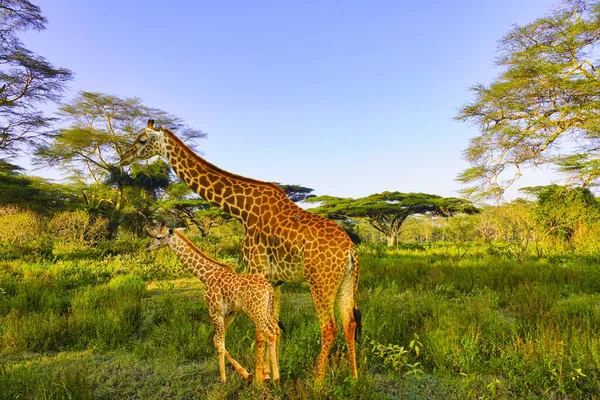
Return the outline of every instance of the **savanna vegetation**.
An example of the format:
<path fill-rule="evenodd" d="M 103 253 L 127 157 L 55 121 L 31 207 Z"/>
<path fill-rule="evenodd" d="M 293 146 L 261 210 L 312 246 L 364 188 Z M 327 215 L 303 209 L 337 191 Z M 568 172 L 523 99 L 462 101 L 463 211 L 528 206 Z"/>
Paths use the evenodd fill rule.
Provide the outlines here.
<path fill-rule="evenodd" d="M 521 189 L 522 197 L 511 202 L 475 203 L 471 200 L 418 193 L 385 192 L 356 199 L 312 195 L 313 189 L 298 185 L 280 184 L 293 201 L 312 203 L 313 211 L 338 221 L 357 245 L 361 275 L 357 302 L 363 314 L 363 330 L 357 353 L 359 379 L 350 378 L 342 334 L 335 341 L 324 383 L 315 385 L 313 368 L 320 348 L 320 331 L 309 292 L 304 284 L 283 284 L 280 319 L 284 326 L 280 348 L 281 382 L 256 385 L 242 379 L 229 367 L 227 384 L 220 384 L 209 313 L 202 299 L 204 286 L 187 272 L 168 248 L 148 254 L 144 228 L 155 219 L 187 228 L 186 234 L 206 253 L 242 272 L 245 268 L 241 253 L 243 227 L 234 219 L 197 197 L 159 160 L 120 168 L 118 159 L 150 116 L 169 126 L 191 146 L 206 135 L 170 113 L 144 105 L 139 99 L 83 91 L 61 105 L 57 118 L 43 116 L 35 106 L 41 102 L 59 100 L 71 73 L 26 50 L 17 33 L 29 29 L 43 30 L 46 22 L 38 7 L 25 0 L 0 1 L 3 55 L 0 65 L 0 152 L 6 157 L 32 150 L 35 163 L 60 167 L 66 179 L 60 184 L 31 176 L 7 157 L 0 166 L 0 399 L 226 398 L 359 399 L 431 398 L 528 399 L 600 399 L 600 203 L 593 190 L 597 179 L 598 73 L 591 49 L 599 38 L 600 4 L 593 1 L 566 1 L 561 9 L 524 27 L 515 27 L 501 43 L 499 64 L 507 70 L 490 86 L 475 86 L 476 101 L 460 110 L 458 118 L 478 123 L 482 134 L 470 143 L 465 154 L 472 166 L 459 176 L 473 196 L 495 198 L 518 179 L 521 166 L 548 164 L 568 173 L 564 184 Z M 227 333 L 227 350 L 249 370 L 254 366 L 254 329 L 247 316 L 238 316 Z M 581 146 L 570 146 L 574 153 L 557 156 L 559 142 L 576 137 Z"/>
<path fill-rule="evenodd" d="M 145 252 L 146 239 L 122 231 L 119 238 L 109 239 L 108 220 L 83 210 L 44 214 L 11 206 L 2 207 L 0 219 L 5 228 L 0 239 L 0 343 L 2 367 L 0 390 L 2 398 L 257 398 L 512 398 L 591 398 L 600 392 L 600 325 L 599 210 L 597 200 L 586 191 L 551 187 L 538 192 L 538 200 L 483 208 L 479 214 L 444 217 L 420 215 L 406 219 L 399 244 L 389 247 L 381 234 L 364 222 L 354 223 L 361 263 L 361 278 L 358 302 L 363 313 L 363 338 L 359 348 L 359 380 L 349 378 L 342 336 L 335 343 L 329 371 L 322 386 L 314 386 L 312 369 L 319 350 L 319 327 L 307 288 L 302 284 L 284 284 L 280 318 L 285 327 L 280 350 L 281 384 L 255 387 L 229 371 L 229 381 L 223 385 L 218 382 L 218 367 L 212 343 L 212 325 L 202 297 L 203 284 L 189 275 L 169 251 Z M 241 255 L 242 231 L 234 220 L 213 228 L 208 236 L 190 227 L 188 234 L 205 252 L 243 272 Z M 244 316 L 237 318 L 228 333 L 228 350 L 247 367 L 253 366 L 254 332 L 250 321 Z M 563 199 L 557 200 L 548 209 L 545 196 Z"/>

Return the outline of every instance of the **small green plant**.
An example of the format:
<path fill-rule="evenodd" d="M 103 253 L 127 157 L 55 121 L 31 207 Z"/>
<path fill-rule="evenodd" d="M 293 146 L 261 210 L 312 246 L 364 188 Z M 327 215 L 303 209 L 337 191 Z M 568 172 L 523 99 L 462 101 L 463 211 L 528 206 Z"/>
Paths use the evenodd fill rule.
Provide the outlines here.
<path fill-rule="evenodd" d="M 419 341 L 418 335 L 414 333 L 414 338 L 409 344 L 408 348 L 393 344 L 384 345 L 374 340 L 370 340 L 371 350 L 372 353 L 382 359 L 385 365 L 390 367 L 394 372 L 408 376 L 412 375 L 418 378 L 424 375 L 424 371 L 420 368 L 421 364 L 420 362 L 415 362 L 409 363 L 410 359 L 419 357 L 422 345 Z"/>

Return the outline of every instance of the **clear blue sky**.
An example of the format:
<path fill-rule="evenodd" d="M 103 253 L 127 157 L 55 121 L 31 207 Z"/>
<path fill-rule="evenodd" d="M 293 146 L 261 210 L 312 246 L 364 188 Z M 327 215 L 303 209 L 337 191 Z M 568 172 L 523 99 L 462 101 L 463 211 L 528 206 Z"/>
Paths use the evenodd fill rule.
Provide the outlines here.
<path fill-rule="evenodd" d="M 461 185 L 453 180 L 468 165 L 461 158 L 469 138 L 477 134 L 475 127 L 452 120 L 460 106 L 473 99 L 467 88 L 479 82 L 490 82 L 499 72 L 494 66 L 498 40 L 515 24 L 527 24 L 558 4 L 558 0 L 368 1 L 132 1 L 32 0 L 49 20 L 46 31 L 24 34 L 24 44 L 58 66 L 69 68 L 77 74 L 65 99 L 69 99 L 81 90 L 140 97 L 144 103 L 181 116 L 189 124 L 210 134 L 200 145 L 206 159 L 232 172 L 262 180 L 301 184 L 315 189 L 317 194 L 358 197 L 382 191 L 425 192 L 454 197 Z M 523 184 L 534 184 L 549 180 L 529 171 Z M 35 175 L 57 176 L 39 169 Z"/>

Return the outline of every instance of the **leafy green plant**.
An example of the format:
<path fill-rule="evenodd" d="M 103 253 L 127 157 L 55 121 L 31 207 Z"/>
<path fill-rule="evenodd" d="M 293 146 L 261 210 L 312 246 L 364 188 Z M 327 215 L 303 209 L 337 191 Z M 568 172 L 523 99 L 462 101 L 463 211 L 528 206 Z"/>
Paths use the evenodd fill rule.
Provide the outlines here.
<path fill-rule="evenodd" d="M 421 364 L 420 362 L 415 362 L 409 363 L 410 358 L 419 358 L 421 346 L 418 335 L 414 333 L 414 338 L 409 344 L 408 348 L 401 346 L 392 344 L 384 345 L 374 340 L 370 340 L 371 350 L 372 353 L 382 359 L 384 364 L 391 368 L 394 372 L 408 376 L 412 375 L 419 378 L 424 374 L 423 370 L 420 368 Z"/>

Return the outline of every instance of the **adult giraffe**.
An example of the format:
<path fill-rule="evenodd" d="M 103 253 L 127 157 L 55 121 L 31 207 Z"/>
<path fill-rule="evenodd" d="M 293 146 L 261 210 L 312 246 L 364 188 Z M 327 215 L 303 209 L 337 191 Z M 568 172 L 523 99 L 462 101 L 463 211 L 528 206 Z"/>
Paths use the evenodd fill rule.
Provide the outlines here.
<path fill-rule="evenodd" d="M 323 379 L 331 345 L 338 331 L 334 314 L 334 304 L 337 300 L 348 350 L 351 376 L 357 377 L 355 349 L 355 339 L 359 338 L 361 326 L 361 313 L 356 307 L 356 293 L 359 275 L 358 260 L 355 248 L 349 237 L 336 223 L 307 211 L 292 202 L 277 185 L 248 178 L 225 171 L 208 162 L 196 154 L 167 128 L 155 128 L 153 120 L 149 120 L 146 128 L 139 134 L 134 143 L 121 158 L 121 165 L 128 165 L 136 159 L 147 159 L 156 155 L 162 156 L 169 162 L 176 174 L 204 199 L 240 220 L 246 230 L 242 252 L 249 273 L 266 275 L 273 283 L 306 281 L 311 291 L 321 330 L 321 351 L 317 362 L 316 381 Z M 278 303 L 280 290 L 276 290 L 276 300 Z"/>

